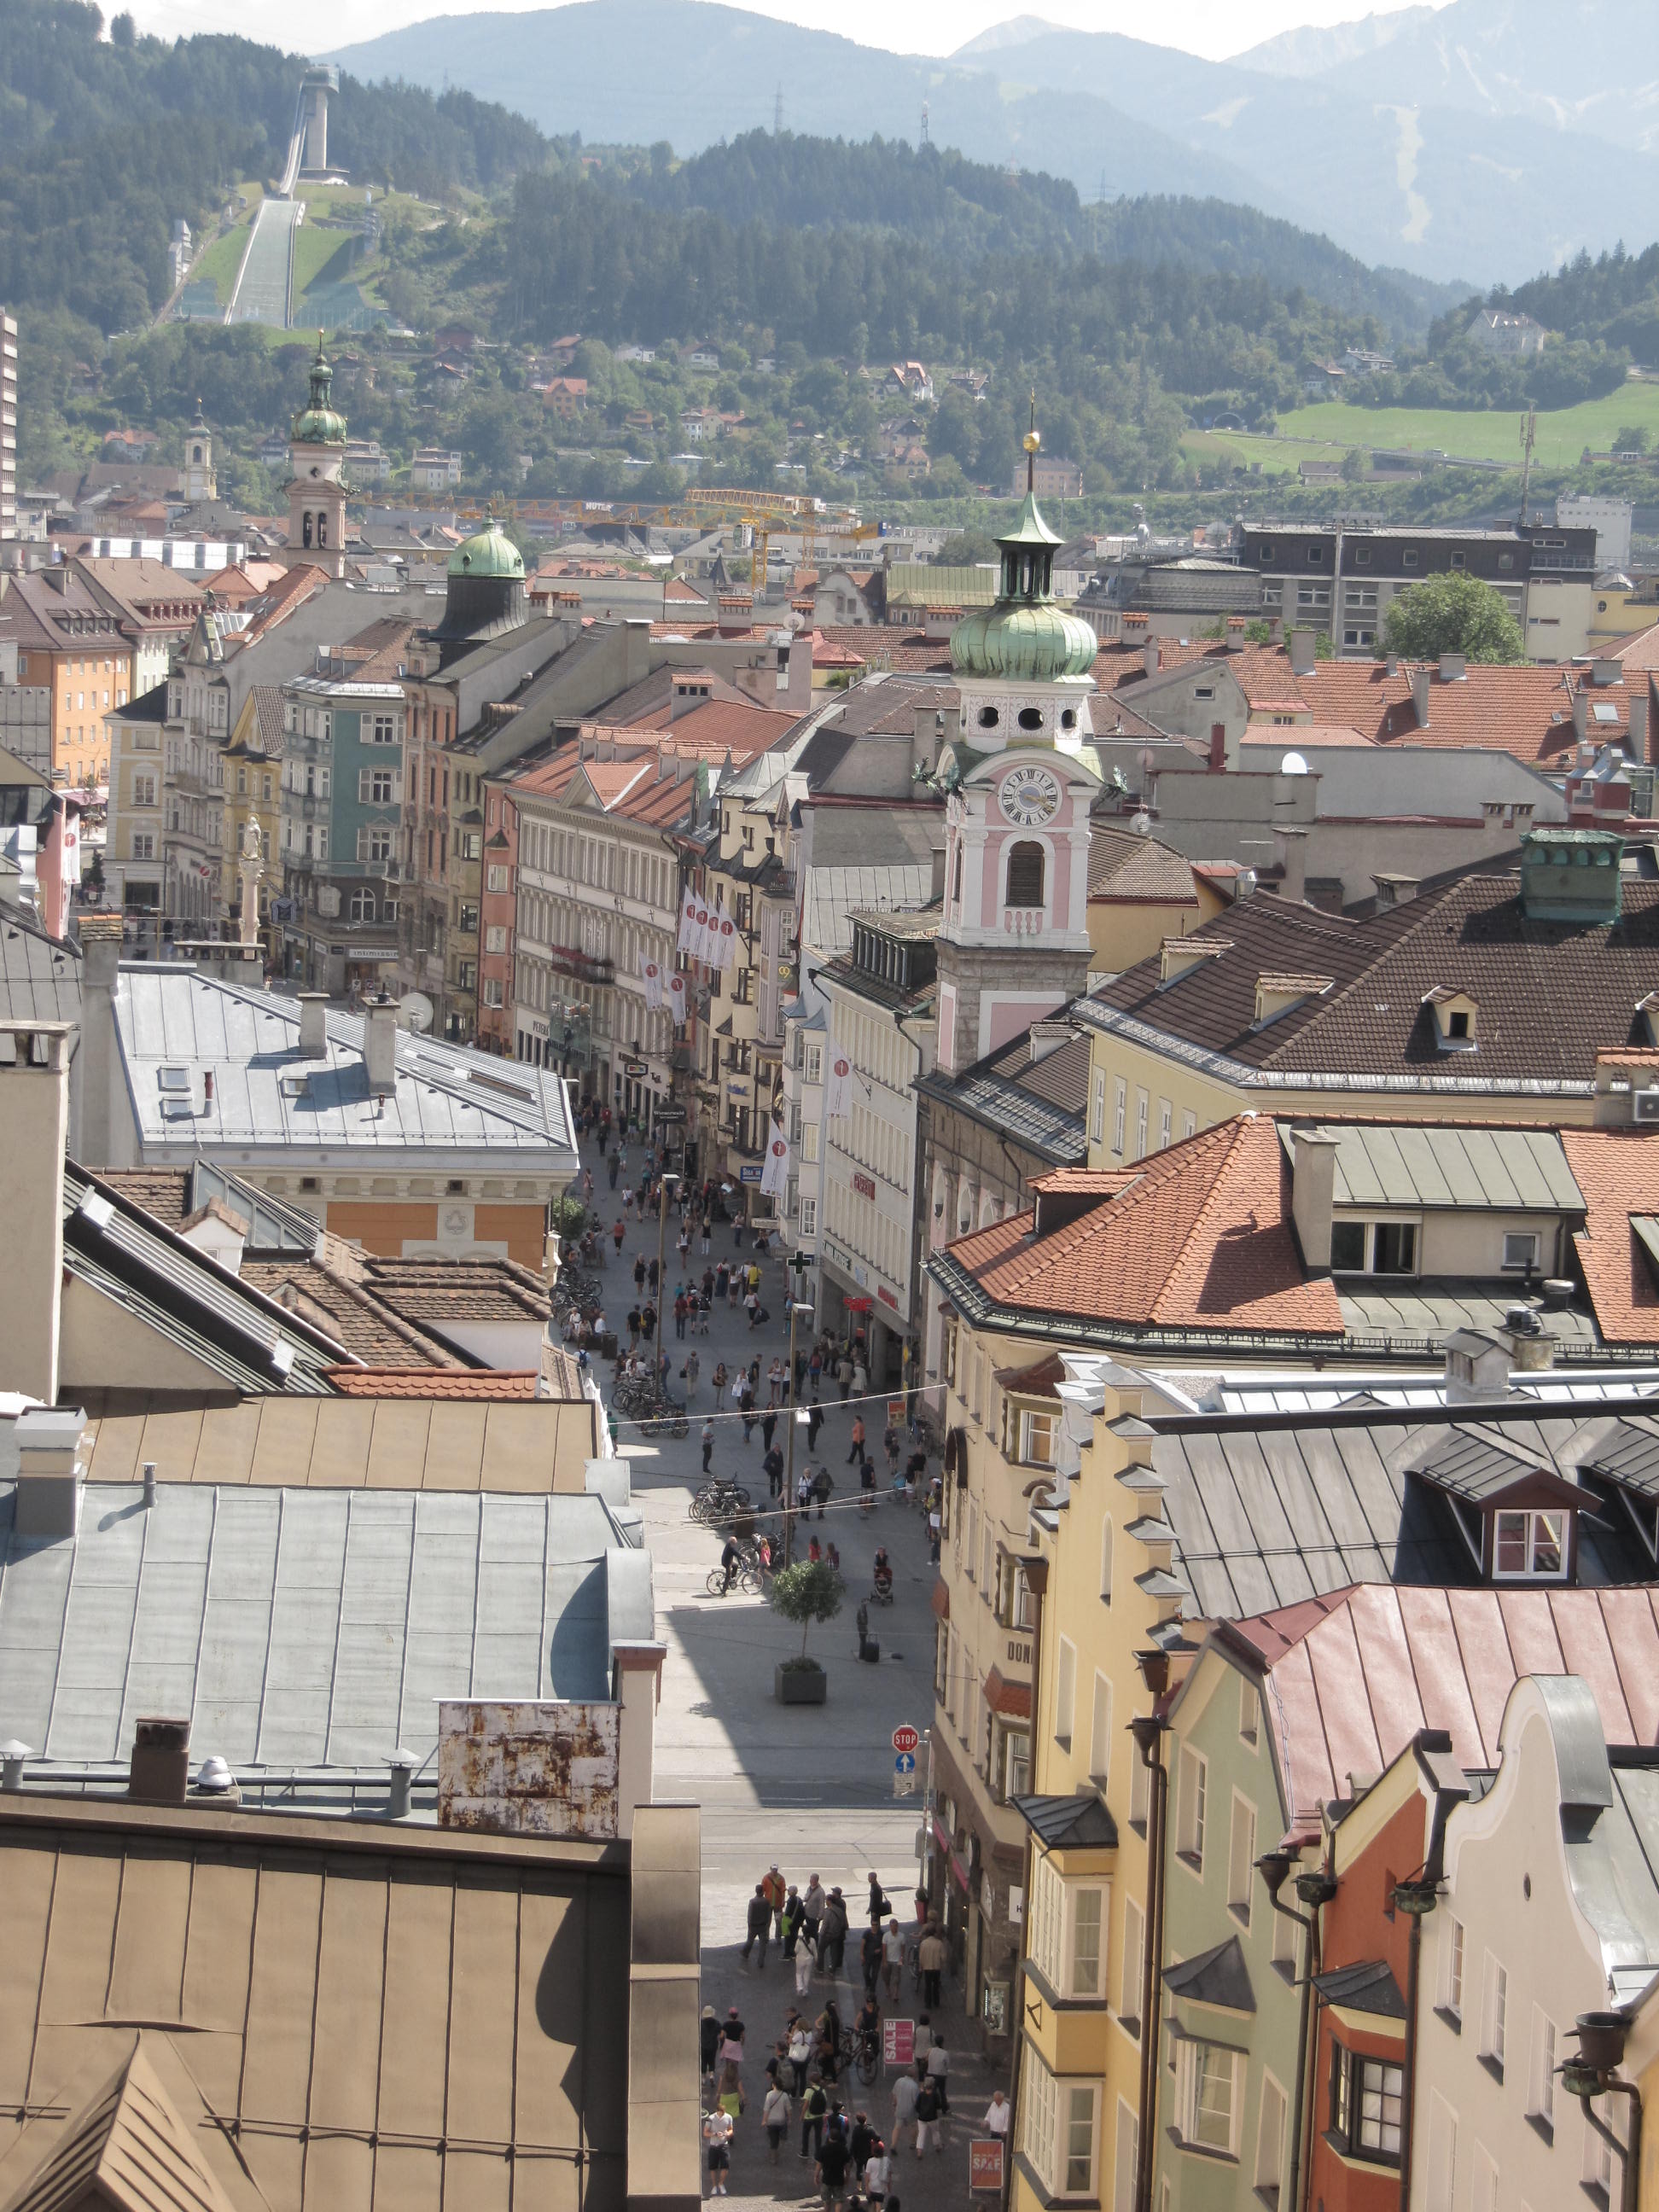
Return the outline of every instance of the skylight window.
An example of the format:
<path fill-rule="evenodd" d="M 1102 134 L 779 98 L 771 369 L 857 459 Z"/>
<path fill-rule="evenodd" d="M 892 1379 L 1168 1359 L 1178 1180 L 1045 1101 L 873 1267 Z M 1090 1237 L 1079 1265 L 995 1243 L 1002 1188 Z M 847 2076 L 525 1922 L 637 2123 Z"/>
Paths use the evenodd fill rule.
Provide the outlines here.
<path fill-rule="evenodd" d="M 185 1067 L 175 1066 L 163 1066 L 157 1070 L 158 1088 L 164 1093 L 176 1093 L 187 1092 L 190 1089 L 190 1073 Z"/>
<path fill-rule="evenodd" d="M 1620 720 L 1619 711 L 1616 707 L 1607 702 L 1597 702 L 1593 704 L 1594 719 L 1600 724 L 1617 724 Z"/>

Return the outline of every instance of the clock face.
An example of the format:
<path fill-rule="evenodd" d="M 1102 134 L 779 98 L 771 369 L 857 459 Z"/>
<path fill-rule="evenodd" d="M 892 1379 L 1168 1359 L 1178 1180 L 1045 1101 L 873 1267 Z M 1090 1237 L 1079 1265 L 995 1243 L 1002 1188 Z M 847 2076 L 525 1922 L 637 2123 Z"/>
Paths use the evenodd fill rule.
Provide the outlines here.
<path fill-rule="evenodd" d="M 1009 823 L 1022 828 L 1034 828 L 1049 821 L 1058 811 L 1062 795 L 1060 782 L 1051 771 L 1042 767 L 1024 767 L 1015 769 L 1000 785 L 999 795 L 1001 811 Z"/>

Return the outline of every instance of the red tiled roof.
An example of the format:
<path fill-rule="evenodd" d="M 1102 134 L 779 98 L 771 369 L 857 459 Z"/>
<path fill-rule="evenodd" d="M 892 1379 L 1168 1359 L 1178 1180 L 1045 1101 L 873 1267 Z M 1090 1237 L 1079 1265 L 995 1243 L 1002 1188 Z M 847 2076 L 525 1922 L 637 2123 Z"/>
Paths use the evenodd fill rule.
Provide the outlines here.
<path fill-rule="evenodd" d="M 1316 1817 L 1321 1805 L 1347 1793 L 1349 1774 L 1376 1775 L 1385 1770 L 1422 1728 L 1445 1729 L 1459 1763 L 1474 1769 L 1495 1766 L 1504 1707 L 1517 1677 L 1526 1674 L 1577 1674 L 1595 1695 L 1607 1740 L 1613 1745 L 1650 1745 L 1659 1732 L 1659 1587 L 1501 1590 L 1368 1584 L 1225 1626 L 1222 1637 L 1244 1647 L 1268 1669 L 1280 1770 L 1292 1798 L 1291 1826 Z"/>
<path fill-rule="evenodd" d="M 1193 884 L 1193 867 L 1188 858 L 1156 839 L 1097 823 L 1091 825 L 1088 857 L 1088 896 L 1091 902 L 1145 902 L 1197 907 L 1198 901 Z"/>
<path fill-rule="evenodd" d="M 325 1370 L 337 1391 L 353 1397 L 493 1401 L 526 1401 L 536 1399 L 539 1377 L 536 1370 L 463 1370 L 426 1369 L 334 1368 Z"/>
<path fill-rule="evenodd" d="M 990 1298 L 1008 1308 L 1151 1328 L 1255 1329 L 1341 1337 L 1346 1324 L 1329 1278 L 1307 1279 L 1291 1224 L 1290 1174 L 1273 1120 L 1244 1114 L 1149 1157 L 1128 1186 L 1044 1237 L 1034 1237 L 1030 1214 L 1009 1218 L 951 1244 L 948 1250 Z"/>
<path fill-rule="evenodd" d="M 823 625 L 818 634 L 830 645 L 845 647 L 867 663 L 878 660 L 896 672 L 951 672 L 951 662 L 949 641 L 928 641 L 922 629 L 908 625 Z"/>
<path fill-rule="evenodd" d="M 1659 1292 L 1647 1255 L 1632 1226 L 1632 1216 L 1659 1216 L 1659 1133 L 1646 1129 L 1561 1129 L 1560 1137 L 1570 1168 L 1586 1200 L 1586 1225 L 1575 1235 L 1574 1244 L 1601 1335 L 1606 1342 L 1648 1345 L 1659 1340 Z M 1645 1056 L 1623 1053 L 1616 1056 L 1626 1065 Z"/>

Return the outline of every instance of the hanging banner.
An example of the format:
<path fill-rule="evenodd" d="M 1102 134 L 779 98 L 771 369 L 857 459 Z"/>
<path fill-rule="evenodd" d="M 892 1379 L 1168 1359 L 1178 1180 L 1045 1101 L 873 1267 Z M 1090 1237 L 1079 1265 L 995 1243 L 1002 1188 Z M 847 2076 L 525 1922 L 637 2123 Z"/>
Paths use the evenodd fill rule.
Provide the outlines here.
<path fill-rule="evenodd" d="M 663 1003 L 663 977 L 659 963 L 647 957 L 641 951 L 639 957 L 640 971 L 644 981 L 646 1002 L 648 1011 L 659 1011 Z"/>
<path fill-rule="evenodd" d="M 830 1049 L 826 1085 L 825 1118 L 831 1121 L 846 1118 L 850 1113 L 853 1102 L 852 1069 L 849 1054 L 832 1041 Z"/>
<path fill-rule="evenodd" d="M 692 957 L 705 963 L 712 963 L 713 933 L 710 910 L 707 900 L 699 896 L 691 949 Z"/>
<path fill-rule="evenodd" d="M 713 921 L 716 947 L 713 958 L 714 965 L 722 972 L 731 965 L 735 954 L 736 933 L 734 925 L 725 911 L 722 901 Z"/>
<path fill-rule="evenodd" d="M 788 1143 L 779 1129 L 774 1125 L 771 1131 L 761 1182 L 762 1194 L 781 1201 L 785 1194 L 788 1175 L 790 1157 Z"/>
<path fill-rule="evenodd" d="M 666 997 L 673 1024 L 676 1028 L 684 1028 L 687 1017 L 687 992 L 686 979 L 682 974 L 675 973 L 666 980 Z"/>
<path fill-rule="evenodd" d="M 695 894 L 688 893 L 683 902 L 677 945 L 678 951 L 684 954 L 691 952 L 697 924 L 698 902 Z"/>

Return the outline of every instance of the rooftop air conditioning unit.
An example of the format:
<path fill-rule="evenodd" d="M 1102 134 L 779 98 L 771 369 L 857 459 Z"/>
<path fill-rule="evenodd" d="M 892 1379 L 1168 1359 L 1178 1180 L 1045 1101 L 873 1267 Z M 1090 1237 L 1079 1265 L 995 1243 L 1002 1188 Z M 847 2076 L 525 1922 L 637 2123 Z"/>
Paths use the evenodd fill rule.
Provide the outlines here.
<path fill-rule="evenodd" d="M 1659 1085 L 1632 1091 L 1633 1119 L 1638 1122 L 1659 1121 Z"/>

